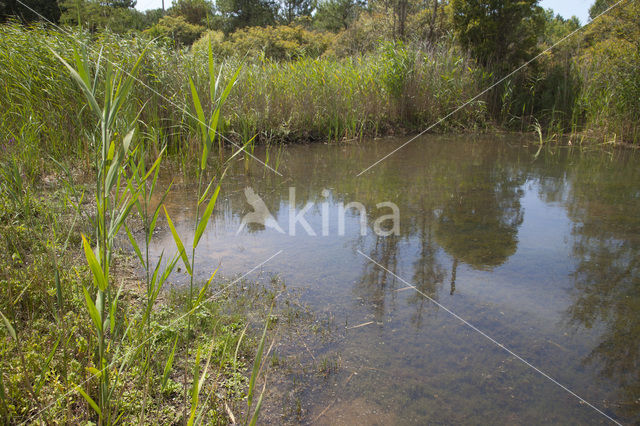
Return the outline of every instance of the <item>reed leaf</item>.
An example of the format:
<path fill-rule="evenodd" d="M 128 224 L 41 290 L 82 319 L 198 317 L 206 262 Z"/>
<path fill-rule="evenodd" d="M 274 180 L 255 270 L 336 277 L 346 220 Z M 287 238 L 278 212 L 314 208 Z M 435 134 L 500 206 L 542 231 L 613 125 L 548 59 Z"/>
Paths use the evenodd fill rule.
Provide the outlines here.
<path fill-rule="evenodd" d="M 102 412 L 96 403 L 82 388 L 78 386 L 76 389 L 83 397 L 89 404 L 98 415 L 101 419 L 102 417 Z"/>
<path fill-rule="evenodd" d="M 143 267 L 146 267 L 146 263 L 143 257 L 139 247 L 135 239 L 129 229 L 125 223 L 125 230 L 130 243 L 136 255 L 141 263 Z"/>
<path fill-rule="evenodd" d="M 102 334 L 103 327 L 100 314 L 89 293 L 83 285 L 83 292 L 88 312 L 98 332 Z"/>
<path fill-rule="evenodd" d="M 10 336 L 12 337 L 14 341 L 17 341 L 16 334 L 16 333 L 13 327 L 8 320 L 0 310 L 0 316 L 1 316 L 5 326 L 6 327 L 8 331 Z"/>
<path fill-rule="evenodd" d="M 202 301 L 203 300 L 210 285 L 218 270 L 217 267 L 216 269 L 211 276 L 207 281 L 202 287 L 200 290 L 194 306 L 195 307 L 199 306 Z"/>
<path fill-rule="evenodd" d="M 164 367 L 162 379 L 161 383 L 161 387 L 163 391 L 165 390 L 169 375 L 172 368 L 173 360 L 174 360 L 175 352 L 179 336 L 176 333 L 176 335 L 172 349 L 168 357 Z"/>
<path fill-rule="evenodd" d="M 55 354 L 60 342 L 63 336 L 61 333 L 44 363 L 39 374 L 39 378 L 34 387 L 34 394 L 38 394 L 43 386 L 47 371 L 52 359 Z"/>
<path fill-rule="evenodd" d="M 190 262 L 189 262 L 184 246 L 166 209 L 163 205 L 164 212 L 169 226 L 175 243 L 178 249 L 179 254 L 182 260 L 185 267 L 190 275 L 194 274 L 193 273 Z"/>
<path fill-rule="evenodd" d="M 188 426 L 192 426 L 194 421 L 199 401 L 200 379 L 200 367 L 201 347 L 199 344 L 197 347 L 195 363 L 194 364 L 193 381 L 191 389 L 191 411 L 189 419 L 187 423 Z"/>
<path fill-rule="evenodd" d="M 106 291 L 107 285 L 103 270 L 95 256 L 94 252 L 83 234 L 82 235 L 83 246 L 86 258 L 93 275 L 95 281 L 97 286 L 101 291 Z"/>
<path fill-rule="evenodd" d="M 203 140 L 207 140 L 206 119 L 205 121 L 204 111 L 193 80 L 189 77 L 189 82 L 194 108 L 196 112 L 198 120 L 198 124 L 200 128 Z"/>
<path fill-rule="evenodd" d="M 110 325 L 110 331 L 113 335 L 114 331 L 116 318 L 117 304 L 122 290 L 124 286 L 124 283 L 122 283 L 119 288 L 115 296 L 111 302 L 109 317 Z"/>
<path fill-rule="evenodd" d="M 210 199 L 208 203 L 204 213 L 197 226 L 194 237 L 193 247 L 196 248 L 204 231 L 205 230 L 216 203 L 217 198 L 220 191 L 220 186 L 218 185 L 215 190 Z"/>
<path fill-rule="evenodd" d="M 250 377 L 248 392 L 247 397 L 247 404 L 250 409 L 253 401 L 255 383 L 257 379 L 262 361 L 263 354 L 267 331 L 270 323 L 271 315 L 271 310 L 267 319 L 258 347 L 252 373 Z"/>
<path fill-rule="evenodd" d="M 93 91 L 89 87 L 88 79 L 88 75 L 84 69 L 84 67 L 81 68 L 83 73 L 87 79 L 87 81 L 72 67 L 60 56 L 52 49 L 50 49 L 51 51 L 58 59 L 68 70 L 73 78 L 81 89 L 84 94 L 91 109 L 98 117 L 102 117 L 103 113 L 96 100 Z M 76 63 L 82 63 L 79 56 L 75 50 L 74 55 L 74 59 L 76 59 Z"/>
<path fill-rule="evenodd" d="M 266 388 L 266 380 L 260 394 L 250 422 L 249 425 L 251 426 L 255 426 L 257 423 L 263 400 L 264 393 Z"/>

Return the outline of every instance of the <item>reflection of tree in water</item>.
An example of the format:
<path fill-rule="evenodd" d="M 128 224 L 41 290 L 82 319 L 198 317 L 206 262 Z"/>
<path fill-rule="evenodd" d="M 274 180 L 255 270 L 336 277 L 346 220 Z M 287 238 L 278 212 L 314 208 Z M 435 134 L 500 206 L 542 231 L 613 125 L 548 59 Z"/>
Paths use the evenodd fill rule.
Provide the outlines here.
<path fill-rule="evenodd" d="M 397 269 L 398 259 L 398 247 L 399 237 L 392 235 L 387 237 L 375 236 L 375 242 L 374 246 L 369 254 L 371 258 L 376 260 L 383 268 L 371 262 L 366 262 L 360 281 L 357 286 L 364 298 L 373 304 L 374 308 L 374 313 L 376 320 L 381 321 L 385 313 L 385 304 L 387 289 L 390 285 L 394 285 L 396 280 L 394 276 L 388 273 L 387 270 L 395 274 Z"/>
<path fill-rule="evenodd" d="M 619 164 L 611 164 L 603 169 L 602 162 L 584 161 L 578 167 L 572 178 L 572 187 L 567 210 L 574 223 L 574 242 L 573 253 L 578 262 L 574 275 L 576 294 L 574 302 L 569 311 L 572 322 L 590 328 L 596 326 L 604 328 L 600 341 L 584 361 L 599 366 L 604 377 L 617 381 L 620 387 L 620 398 L 615 411 L 636 423 L 640 421 L 640 219 L 640 194 L 637 188 L 640 177 L 636 167 L 623 167 Z"/>
<path fill-rule="evenodd" d="M 520 202 L 523 192 L 521 186 L 525 180 L 515 173 L 504 169 L 498 165 L 492 166 L 482 165 L 478 167 L 472 167 L 465 171 L 455 187 L 451 192 L 450 199 L 444 203 L 443 208 L 438 212 L 435 231 L 435 237 L 441 247 L 453 258 L 451 277 L 451 295 L 455 290 L 455 277 L 458 263 L 463 262 L 476 269 L 486 270 L 501 265 L 516 251 L 518 227 L 523 223 L 523 214 Z"/>
<path fill-rule="evenodd" d="M 417 326 L 421 325 L 424 309 L 429 302 L 425 295 L 437 299 L 438 288 L 443 284 L 446 275 L 437 257 L 438 249 L 442 248 L 453 258 L 449 293 L 454 294 L 457 267 L 461 261 L 477 269 L 490 269 L 503 263 L 516 251 L 518 227 L 523 223 L 523 213 L 520 202 L 524 177 L 517 167 L 506 167 L 500 153 L 485 148 L 477 151 L 452 153 L 455 158 L 446 158 L 435 167 L 425 169 L 423 176 L 412 181 L 423 183 L 396 190 L 410 199 L 403 207 L 407 211 L 409 205 L 417 214 L 415 218 L 411 218 L 411 227 L 404 223 L 403 230 L 419 241 L 419 256 L 413 263 L 414 272 L 411 281 L 420 291 L 412 294 L 407 300 L 417 308 L 412 320 Z M 376 316 L 384 312 L 384 300 L 388 277 L 385 271 L 373 264 L 368 264 L 360 280 L 360 288 L 366 288 L 365 294 L 376 301 Z M 368 254 L 392 272 L 396 273 L 398 243 L 397 239 L 388 241 L 384 238 L 377 238 L 374 249 Z"/>
<path fill-rule="evenodd" d="M 434 243 L 432 225 L 433 220 L 431 212 L 426 212 L 419 218 L 420 226 L 418 233 L 420 240 L 420 254 L 413 263 L 414 271 L 412 282 L 420 292 L 414 291 L 412 295 L 408 299 L 408 303 L 416 306 L 416 311 L 411 320 L 415 324 L 417 328 L 421 327 L 422 323 L 424 307 L 426 303 L 431 303 L 423 294 L 427 295 L 437 301 L 437 292 L 438 288 L 443 282 L 445 273 L 437 258 L 438 246 Z"/>

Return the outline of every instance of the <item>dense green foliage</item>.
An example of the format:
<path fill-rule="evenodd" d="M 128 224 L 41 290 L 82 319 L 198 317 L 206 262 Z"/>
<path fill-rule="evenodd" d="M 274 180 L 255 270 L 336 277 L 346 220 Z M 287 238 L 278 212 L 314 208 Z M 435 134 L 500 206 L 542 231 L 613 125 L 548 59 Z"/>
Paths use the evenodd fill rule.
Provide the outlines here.
<path fill-rule="evenodd" d="M 520 1 L 508 0 L 493 1 L 488 3 L 480 0 L 452 0 L 451 4 L 453 24 L 461 44 L 470 51 L 485 66 L 491 64 L 493 68 L 499 68 L 499 72 L 509 71 L 516 66 L 535 55 L 538 35 L 542 33 L 544 22 L 541 9 L 537 4 L 537 0 Z"/>
<path fill-rule="evenodd" d="M 640 65 L 640 6 L 638 2 L 630 1 L 622 7 L 616 8 L 589 27 L 585 36 L 585 49 L 579 57 L 579 66 L 582 82 L 582 91 L 580 102 L 585 111 L 586 119 L 592 128 L 601 129 L 625 141 L 637 143 L 640 139 Z"/>
<path fill-rule="evenodd" d="M 41 20 L 43 18 L 54 23 L 58 23 L 61 15 L 61 10 L 56 0 L 32 0 L 27 2 L 14 0 L 2 0 L 0 3 L 0 23 L 4 22 L 9 19 L 13 19 L 28 23 Z"/>
<path fill-rule="evenodd" d="M 552 135 L 587 130 L 628 142 L 637 143 L 638 91 L 638 12 L 634 2 L 595 1 L 590 10 L 590 17 L 597 20 L 582 32 L 577 18 L 564 19 L 542 9 L 536 0 L 519 1 L 503 0 L 484 2 L 477 0 L 376 0 L 364 3 L 358 0 L 292 0 L 279 3 L 269 0 L 175 0 L 166 11 L 136 12 L 131 1 L 101 2 L 94 0 L 59 0 L 60 23 L 73 26 L 82 25 L 94 43 L 103 43 L 107 32 L 135 34 L 135 40 L 119 39 L 115 44 L 135 44 L 139 38 L 156 40 L 159 55 L 169 56 L 156 62 L 156 80 L 172 87 L 166 94 L 177 103 L 169 109 L 185 107 L 184 99 L 172 93 L 183 93 L 186 85 L 172 69 L 197 72 L 204 48 L 211 40 L 217 58 L 246 58 L 252 64 L 246 75 L 262 75 L 265 83 L 247 81 L 248 88 L 258 86 L 269 100 L 281 95 L 270 96 L 266 76 L 257 70 L 267 64 L 269 69 L 288 68 L 283 64 L 271 65 L 269 61 L 298 60 L 301 68 L 308 59 L 319 58 L 323 66 L 334 61 L 337 75 L 346 63 L 371 64 L 370 58 L 403 62 L 402 57 L 393 58 L 383 53 L 389 43 L 403 42 L 398 52 L 412 51 L 415 57 L 441 56 L 445 50 L 465 58 L 458 66 L 470 65 L 468 71 L 477 77 L 474 86 L 489 86 L 535 55 L 574 32 L 579 32 L 478 99 L 487 108 L 468 114 L 483 119 L 455 123 L 454 127 L 484 126 L 488 122 L 523 130 L 537 122 Z M 339 131 L 293 125 L 299 121 L 288 116 L 293 98 L 278 104 L 279 115 L 259 116 L 262 102 L 251 96 L 258 104 L 254 107 L 237 109 L 250 116 L 242 116 L 240 129 L 233 117 L 226 130 L 244 135 L 248 129 L 278 137 L 286 135 L 288 139 L 308 135 L 312 138 L 343 135 L 361 134 L 400 128 L 410 130 L 428 124 L 415 117 L 431 115 L 411 110 L 424 108 L 420 101 L 405 98 L 402 114 L 397 115 L 397 87 L 394 96 L 383 90 L 373 96 L 386 106 L 374 114 L 350 110 L 349 116 L 357 116 L 357 126 L 348 118 L 335 119 L 336 111 L 328 111 L 320 115 L 309 112 L 315 123 L 340 122 Z M 304 97 L 314 76 L 294 73 L 302 79 L 293 81 L 290 93 Z M 51 11 L 56 1 L 33 4 L 48 21 L 57 22 L 59 16 Z M 25 22 L 34 21 L 34 16 L 25 16 L 9 2 L 4 2 L 4 19 L 13 16 Z M 413 71 L 404 82 L 414 85 L 417 73 Z M 371 71 L 365 67 L 357 72 L 365 80 Z M 343 87 L 323 90 L 334 90 L 335 97 L 344 95 Z M 441 99 L 437 84 L 429 96 Z M 183 49 L 192 45 L 192 54 L 171 49 Z M 358 105 L 359 101 L 341 99 L 337 104 L 346 102 Z M 465 91 L 470 97 L 457 99 L 461 104 L 474 95 Z M 320 81 L 330 81 L 332 76 L 323 76 Z M 158 133 L 169 134 L 162 125 Z M 597 16 L 614 6 L 606 16 Z M 309 111 L 317 111 L 312 101 Z M 172 48 L 161 53 L 162 46 Z M 425 98 L 419 92 L 415 98 Z"/>
<path fill-rule="evenodd" d="M 319 28 L 335 32 L 348 29 L 350 24 L 356 19 L 363 6 L 350 0 L 324 0 L 319 2 L 315 19 L 316 24 Z"/>
<path fill-rule="evenodd" d="M 266 28 L 254 27 L 239 30 L 231 34 L 225 42 L 217 44 L 218 48 L 217 52 L 224 56 L 232 56 L 237 52 L 243 52 L 252 57 L 264 57 L 277 60 L 286 59 L 294 59 L 307 57 L 316 58 L 322 55 L 332 45 L 333 39 L 332 34 L 309 31 L 299 25 L 267 27 Z M 199 47 L 194 44 L 194 51 Z M 199 42 L 201 46 L 206 39 Z"/>
<path fill-rule="evenodd" d="M 64 25 L 75 26 L 81 25 L 84 28 L 94 31 L 105 29 L 119 33 L 123 33 L 141 31 L 148 27 L 157 21 L 159 17 L 157 13 L 153 11 L 149 11 L 144 13 L 127 6 L 126 3 L 121 6 L 116 7 L 92 0 L 60 0 L 59 4 L 62 11 L 60 19 L 60 23 Z"/>
<path fill-rule="evenodd" d="M 388 43 L 376 51 L 353 58 L 301 58 L 293 62 L 251 61 L 245 65 L 226 107 L 225 134 L 231 137 L 259 135 L 261 140 L 332 139 L 389 133 L 401 127 L 418 129 L 455 108 L 460 100 L 472 97 L 481 88 L 483 73 L 454 45 L 446 43 L 429 52 L 421 52 L 399 44 Z M 3 117 L 31 117 L 28 123 L 3 118 L 1 131 L 6 135 L 13 135 L 45 156 L 50 154 L 82 156 L 87 144 L 86 133 L 93 131 L 85 111 L 77 105 L 83 96 L 68 80 L 50 51 L 49 46 L 65 55 L 72 50 L 73 42 L 70 36 L 43 30 L 25 30 L 17 26 L 4 26 L 0 36 L 10 47 L 2 60 L 11 66 L 1 70 L 3 91 L 12 94 L 0 100 Z M 156 44 L 147 49 L 138 77 L 142 83 L 135 86 L 126 114 L 134 114 L 144 105 L 140 117 L 147 126 L 142 131 L 153 133 L 158 148 L 168 142 L 170 152 L 176 152 L 189 144 L 197 145 L 194 113 L 189 105 L 189 89 L 187 76 L 193 76 L 197 88 L 206 88 L 207 49 L 176 52 Z M 126 68 L 145 46 L 144 41 L 104 33 L 97 42 L 121 66 Z M 444 124 L 448 128 L 484 128 L 488 122 L 483 103 L 479 101 Z M 236 67 L 237 59 L 227 59 L 227 63 L 217 62 L 214 68 L 222 69 L 224 81 Z M 97 61 L 98 49 L 89 51 Z M 38 139 L 49 138 L 48 143 L 40 144 Z"/>
<path fill-rule="evenodd" d="M 422 48 L 419 36 L 403 44 L 385 41 L 393 36 L 393 21 L 382 12 L 362 13 L 347 29 L 336 35 L 310 30 L 301 25 L 244 28 L 227 36 L 221 31 L 210 30 L 188 50 L 175 50 L 162 38 L 151 45 L 145 58 L 133 96 L 137 109 L 145 105 L 141 117 L 155 137 L 157 146 L 169 143 L 170 152 L 177 152 L 186 144 L 184 134 L 195 134 L 194 121 L 189 115 L 187 75 L 193 75 L 197 87 L 203 87 L 207 47 L 210 39 L 216 56 L 216 68 L 223 69 L 223 78 L 239 59 L 247 61 L 229 105 L 224 130 L 227 137 L 240 138 L 258 134 L 258 140 L 336 139 L 422 129 L 458 106 L 495 81 L 500 73 L 466 55 L 455 37 L 445 35 L 456 24 L 448 24 L 452 5 L 438 12 L 443 21 L 434 26 L 437 42 Z M 590 130 L 630 142 L 637 140 L 637 36 L 638 31 L 637 6 L 628 4 L 590 26 L 582 37 L 571 38 L 532 65 L 470 104 L 436 130 L 486 128 L 490 123 L 527 131 L 536 121 L 552 134 Z M 28 143 L 31 149 L 55 155 L 66 154 L 81 155 L 87 144 L 84 136 L 88 131 L 85 113 L 69 117 L 68 111 L 79 111 L 80 94 L 64 77 L 48 47 L 65 54 L 73 49 L 73 36 L 89 41 L 95 47 L 90 54 L 97 55 L 100 47 L 112 53 L 119 64 L 127 66 L 148 42 L 142 37 L 117 36 L 108 32 L 67 34 L 45 29 L 27 29 L 5 25 L 0 35 L 6 48 L 0 50 L 1 60 L 8 65 L 0 70 L 5 97 L 1 98 L 3 117 L 19 119 L 3 119 L 1 131 L 10 137 L 46 139 L 47 144 Z M 565 20 L 546 12 L 544 33 L 535 49 L 542 50 L 579 28 L 576 20 Z M 186 26 L 198 26 L 194 32 L 171 30 L 178 44 L 187 45 L 205 26 L 188 23 L 182 15 L 167 14 L 154 28 L 177 20 Z M 409 19 L 406 26 L 412 29 L 432 20 L 428 17 Z"/>

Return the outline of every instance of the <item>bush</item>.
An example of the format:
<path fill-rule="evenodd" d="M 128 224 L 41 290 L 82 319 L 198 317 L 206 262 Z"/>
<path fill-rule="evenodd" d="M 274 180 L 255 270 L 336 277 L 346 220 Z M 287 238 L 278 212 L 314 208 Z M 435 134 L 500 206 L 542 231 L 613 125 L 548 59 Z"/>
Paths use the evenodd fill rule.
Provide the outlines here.
<path fill-rule="evenodd" d="M 152 37 L 159 37 L 165 40 L 170 40 L 176 47 L 189 46 L 196 40 L 198 39 L 205 30 L 203 26 L 191 24 L 182 16 L 174 16 L 168 15 L 161 18 L 157 24 L 156 24 L 144 32 Z"/>
<path fill-rule="evenodd" d="M 393 22 L 389 16 L 381 13 L 363 13 L 359 17 L 350 27 L 337 35 L 335 42 L 328 52 L 329 55 L 334 55 L 339 57 L 343 57 L 361 54 L 376 50 L 382 41 L 392 39 L 393 27 Z"/>
<path fill-rule="evenodd" d="M 294 59 L 304 57 L 318 57 L 324 53 L 333 42 L 333 34 L 310 31 L 299 25 L 284 26 L 252 27 L 238 30 L 230 35 L 229 39 L 222 44 L 222 50 L 229 55 L 236 54 L 242 56 L 246 55 L 253 56 L 262 56 L 272 59 Z"/>
<path fill-rule="evenodd" d="M 613 10 L 609 14 L 598 19 L 588 30 L 586 37 L 587 48 L 579 60 L 584 90 L 580 101 L 586 115 L 588 128 L 600 129 L 635 144 L 640 138 L 640 77 L 640 20 L 640 3 L 630 2 Z"/>
<path fill-rule="evenodd" d="M 224 40 L 224 33 L 220 31 L 212 30 L 207 30 L 192 46 L 192 51 L 197 54 L 204 52 L 208 52 L 209 41 L 211 44 L 214 54 L 220 54 L 224 52 L 222 44 Z"/>

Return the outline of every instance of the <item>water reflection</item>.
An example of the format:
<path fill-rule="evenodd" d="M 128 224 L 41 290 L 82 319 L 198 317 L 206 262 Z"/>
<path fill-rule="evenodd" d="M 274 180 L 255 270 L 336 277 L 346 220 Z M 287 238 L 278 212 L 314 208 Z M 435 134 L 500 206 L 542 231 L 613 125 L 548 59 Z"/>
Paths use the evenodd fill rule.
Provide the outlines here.
<path fill-rule="evenodd" d="M 446 275 L 445 271 L 437 255 L 439 248 L 435 242 L 433 228 L 435 217 L 433 211 L 427 212 L 419 218 L 419 225 L 417 233 L 420 243 L 420 249 L 419 254 L 413 262 L 413 271 L 412 282 L 419 291 L 412 292 L 412 295 L 408 299 L 407 303 L 411 305 L 415 305 L 415 314 L 412 315 L 412 322 L 418 329 L 422 326 L 424 310 L 433 306 L 424 295 L 428 295 L 432 299 L 436 300 L 438 290 L 443 283 Z M 451 288 L 451 295 L 455 290 L 455 266 L 452 273 Z"/>
<path fill-rule="evenodd" d="M 573 254 L 578 261 L 573 277 L 575 289 L 574 302 L 568 310 L 573 324 L 578 324 L 586 328 L 598 328 L 603 330 L 597 344 L 585 359 L 586 363 L 596 365 L 604 377 L 617 381 L 619 385 L 619 395 L 618 408 L 637 423 L 640 419 L 640 195 L 637 187 L 629 182 L 639 182 L 638 168 L 623 161 L 598 162 L 591 159 L 584 159 L 574 169 L 570 178 L 571 188 L 567 206 L 569 214 L 574 223 L 573 230 Z"/>
<path fill-rule="evenodd" d="M 386 312 L 385 303 L 387 296 L 394 294 L 389 292 L 395 290 L 396 278 L 386 271 L 397 272 L 398 258 L 398 247 L 399 237 L 392 235 L 387 237 L 375 236 L 375 241 L 372 248 L 369 253 L 369 257 L 376 260 L 381 266 L 370 263 L 366 264 L 357 285 L 357 293 L 370 303 L 373 308 L 376 321 L 382 321 Z"/>
<path fill-rule="evenodd" d="M 435 237 L 439 244 L 454 260 L 454 264 L 460 261 L 478 269 L 489 269 L 502 264 L 516 252 L 518 227 L 522 224 L 523 214 L 519 200 L 523 193 L 520 187 L 525 181 L 519 176 L 512 176 L 502 170 L 497 171 L 489 167 L 480 165 L 466 172 L 452 193 L 450 199 L 438 210 Z"/>
<path fill-rule="evenodd" d="M 285 251 L 267 267 L 292 285 L 306 290 L 305 300 L 311 307 L 357 323 L 374 322 L 373 326 L 358 328 L 339 344 L 321 349 L 339 353 L 345 364 L 371 368 L 349 380 L 349 389 L 339 390 L 341 383 L 318 383 L 307 397 L 311 412 L 327 407 L 323 395 L 341 395 L 345 408 L 352 397 L 354 407 L 381 406 L 399 423 L 441 422 L 456 419 L 462 422 L 598 422 L 602 419 L 545 379 L 455 321 L 419 292 L 404 290 L 405 284 L 357 254 L 359 250 L 503 343 L 616 418 L 630 422 L 639 420 L 640 376 L 640 167 L 631 153 L 619 157 L 558 150 L 535 158 L 516 137 L 472 139 L 428 138 L 397 153 L 361 179 L 355 174 L 402 141 L 385 140 L 352 146 L 300 146 L 288 148 L 281 169 L 284 179 L 262 174 L 257 163 L 248 178 L 239 165 L 225 183 L 215 217 L 201 244 L 201 262 L 216 263 L 223 259 L 222 274 L 242 273 L 279 250 Z M 247 186 L 259 194 L 285 234 L 252 223 L 236 237 L 241 218 L 252 210 L 242 193 Z M 372 226 L 378 214 L 375 204 L 389 200 L 401 207 L 400 236 L 375 236 Z M 294 238 L 288 235 L 289 186 L 296 186 L 296 210 L 311 202 L 317 205 L 305 217 L 318 236 L 308 237 L 300 228 Z M 192 190 L 187 186 L 166 201 L 181 233 L 190 232 Z M 368 235 L 360 236 L 360 217 L 353 211 L 346 216 L 346 235 L 337 235 L 337 205 L 354 201 L 362 203 L 367 210 Z M 322 203 L 329 203 L 330 235 L 322 236 Z M 173 241 L 168 233 L 153 250 L 170 247 Z"/>

